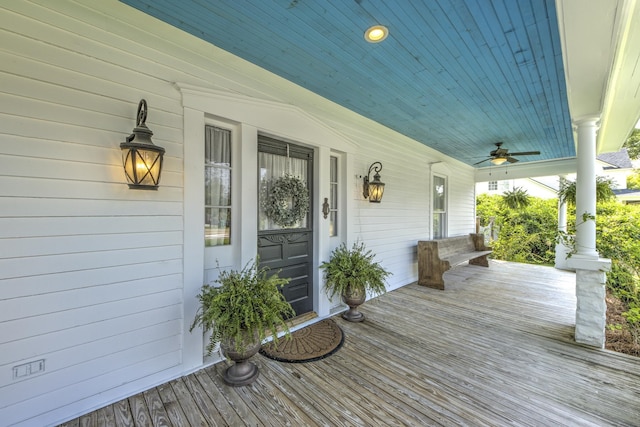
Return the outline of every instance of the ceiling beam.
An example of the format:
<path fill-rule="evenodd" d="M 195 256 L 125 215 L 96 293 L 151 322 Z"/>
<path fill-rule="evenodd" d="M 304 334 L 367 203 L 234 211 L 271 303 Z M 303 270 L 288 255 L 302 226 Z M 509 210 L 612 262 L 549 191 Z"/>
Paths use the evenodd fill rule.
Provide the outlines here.
<path fill-rule="evenodd" d="M 618 151 L 636 125 L 640 117 L 640 2 L 634 0 L 625 2 L 620 6 L 617 29 L 619 33 L 616 40 L 618 44 L 604 102 L 603 111 L 601 120 L 602 124 L 598 134 L 598 153 Z"/>
<path fill-rule="evenodd" d="M 476 169 L 475 174 L 475 182 L 499 181 L 504 180 L 550 176 L 576 173 L 577 169 L 577 158 L 571 158 L 557 159 L 548 161 L 530 162 L 480 168 Z"/>

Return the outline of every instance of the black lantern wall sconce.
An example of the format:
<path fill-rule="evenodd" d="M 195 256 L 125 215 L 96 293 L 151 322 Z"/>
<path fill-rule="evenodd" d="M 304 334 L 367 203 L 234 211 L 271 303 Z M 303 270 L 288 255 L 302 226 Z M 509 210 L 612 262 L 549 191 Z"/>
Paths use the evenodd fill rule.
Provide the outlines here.
<path fill-rule="evenodd" d="M 157 190 L 159 185 L 163 162 L 164 148 L 154 145 L 151 140 L 153 133 L 146 125 L 147 111 L 147 105 L 146 100 L 142 99 L 138 105 L 136 126 L 133 130 L 132 134 L 126 138 L 126 141 L 120 144 L 125 175 L 130 189 L 144 189 Z"/>
<path fill-rule="evenodd" d="M 368 199 L 372 203 L 380 203 L 384 192 L 384 188 L 385 184 L 380 181 L 380 175 L 379 173 L 382 169 L 382 164 L 379 162 L 374 162 L 370 167 L 367 176 L 363 178 L 364 182 L 363 187 L 363 196 Z M 372 181 L 370 180 L 370 176 L 373 169 L 375 173 Z"/>

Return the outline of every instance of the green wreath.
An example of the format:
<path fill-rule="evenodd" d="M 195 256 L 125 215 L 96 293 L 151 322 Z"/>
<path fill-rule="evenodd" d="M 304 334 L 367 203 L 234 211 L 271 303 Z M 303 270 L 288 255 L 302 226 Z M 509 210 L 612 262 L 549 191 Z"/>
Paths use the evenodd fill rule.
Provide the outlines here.
<path fill-rule="evenodd" d="M 264 197 L 261 197 L 261 207 L 267 216 L 278 225 L 284 227 L 288 227 L 293 225 L 300 221 L 307 214 L 309 207 L 309 193 L 305 184 L 299 179 L 288 174 L 269 183 L 272 184 L 263 188 L 265 192 Z"/>

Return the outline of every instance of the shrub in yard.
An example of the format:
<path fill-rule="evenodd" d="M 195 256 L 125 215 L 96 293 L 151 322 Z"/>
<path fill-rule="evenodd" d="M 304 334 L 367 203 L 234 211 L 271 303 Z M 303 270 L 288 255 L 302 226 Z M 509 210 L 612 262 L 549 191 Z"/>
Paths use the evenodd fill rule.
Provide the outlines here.
<path fill-rule="evenodd" d="M 637 345 L 640 332 L 640 208 L 613 202 L 598 203 L 598 217 L 607 219 L 596 222 L 597 236 L 597 249 L 601 256 L 612 260 L 612 269 L 607 275 L 607 286 L 615 296 L 619 298 L 629 309 L 623 313 L 630 331 Z"/>
<path fill-rule="evenodd" d="M 626 320 L 635 344 L 636 345 L 640 344 L 640 306 L 637 302 L 631 306 L 628 311 L 622 313 Z"/>
<path fill-rule="evenodd" d="M 550 265 L 554 263 L 555 255 L 555 239 L 557 227 L 557 200 L 545 200 L 533 197 L 528 197 L 527 206 L 515 209 L 505 202 L 504 196 L 492 195 L 493 196 L 480 195 L 477 200 L 477 214 L 481 219 L 482 226 L 487 224 L 485 218 L 496 217 L 495 223 L 500 229 L 499 238 L 491 243 L 494 251 L 493 256 L 498 259 L 517 262 Z"/>

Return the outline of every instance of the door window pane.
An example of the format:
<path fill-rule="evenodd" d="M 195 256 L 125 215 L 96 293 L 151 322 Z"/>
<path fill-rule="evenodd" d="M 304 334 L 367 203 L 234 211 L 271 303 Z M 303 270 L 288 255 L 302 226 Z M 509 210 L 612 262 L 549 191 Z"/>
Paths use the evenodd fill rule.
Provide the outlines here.
<path fill-rule="evenodd" d="M 232 242 L 230 238 L 231 224 L 231 131 L 213 126 L 205 126 L 205 234 L 205 246 L 213 246 L 228 245 Z"/>

